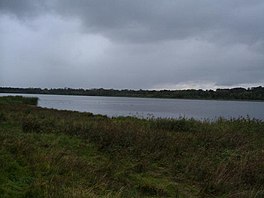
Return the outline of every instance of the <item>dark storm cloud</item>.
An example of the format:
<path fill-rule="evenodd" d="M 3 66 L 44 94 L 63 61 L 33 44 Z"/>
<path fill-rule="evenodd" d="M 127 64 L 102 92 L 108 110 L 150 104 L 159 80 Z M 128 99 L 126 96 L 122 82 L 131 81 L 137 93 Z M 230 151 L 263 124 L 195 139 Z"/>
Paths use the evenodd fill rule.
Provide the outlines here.
<path fill-rule="evenodd" d="M 19 17 L 33 17 L 42 13 L 50 8 L 47 2 L 39 0 L 0 0 L 0 11 L 3 13 L 9 14 L 13 14 Z"/>
<path fill-rule="evenodd" d="M 0 78 L 0 84 L 19 84 L 12 77 L 12 71 L 18 70 L 17 79 L 27 76 L 25 69 L 34 73 L 40 71 L 47 76 L 32 78 L 27 84 L 35 84 L 41 86 L 63 86 L 70 76 L 71 82 L 65 86 L 132 88 L 145 88 L 178 87 L 182 87 L 195 84 L 215 86 L 230 86 L 244 84 L 263 84 L 264 80 L 264 0 L 169 0 L 69 0 L 0 0 L 1 21 L 0 26 L 0 39 L 4 47 L 0 47 L 1 68 L 0 72 L 10 74 Z M 48 75 L 54 76 L 48 83 L 45 79 Z M 10 52 L 15 53 L 20 59 L 10 56 Z M 41 84 L 39 79 L 43 79 Z"/>
<path fill-rule="evenodd" d="M 187 0 L 169 0 L 165 1 L 155 0 L 148 1 L 136 0 L 117 0 L 111 1 L 107 0 L 91 1 L 76 1 L 66 0 L 64 1 L 58 1 L 56 5 L 57 12 L 70 16 L 75 16 L 81 19 L 86 27 L 87 31 L 94 31 L 105 35 L 113 39 L 135 42 L 155 42 L 158 40 L 165 40 L 182 39 L 190 37 L 195 37 L 198 39 L 206 39 L 227 41 L 244 42 L 248 42 L 253 43 L 263 39 L 264 31 L 263 18 L 264 20 L 264 1 L 260 0 L 255 0 L 251 1 L 245 0 Z"/>
<path fill-rule="evenodd" d="M 239 42 L 255 42 L 263 39 L 264 31 L 263 18 L 264 20 L 264 1 L 260 0 L 220 0 L 168 0 L 164 1 L 156 0 L 115 0 L 111 1 L 107 0 L 55 0 L 51 1 L 29 0 L 0 0 L 0 9 L 11 12 L 17 15 L 24 15 L 52 11 L 63 16 L 74 17 L 81 19 L 87 31 L 97 32 L 118 40 L 122 40 L 136 42 L 144 42 L 172 39 L 182 39 L 188 37 L 194 37 L 207 39 L 211 37 L 214 39 L 233 40 Z"/>

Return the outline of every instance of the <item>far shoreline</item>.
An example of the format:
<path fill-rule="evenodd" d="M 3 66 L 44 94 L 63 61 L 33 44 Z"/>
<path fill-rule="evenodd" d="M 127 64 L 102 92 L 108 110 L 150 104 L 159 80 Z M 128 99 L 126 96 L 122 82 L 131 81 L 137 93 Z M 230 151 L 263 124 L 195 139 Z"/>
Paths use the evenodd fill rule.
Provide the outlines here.
<path fill-rule="evenodd" d="M 209 101 L 222 101 L 239 102 L 264 102 L 264 98 L 263 100 L 245 99 L 218 99 L 200 98 L 180 98 L 162 97 L 157 97 L 139 96 L 118 96 L 100 95 L 93 95 L 75 94 L 69 94 L 51 93 L 32 93 L 10 92 L 0 92 L 0 94 L 19 94 L 24 95 L 22 94 L 40 95 L 51 95 L 70 96 L 79 96 L 98 97 L 103 97 L 122 98 L 129 98 L 154 99 L 159 99 L 178 100 L 186 100 Z"/>

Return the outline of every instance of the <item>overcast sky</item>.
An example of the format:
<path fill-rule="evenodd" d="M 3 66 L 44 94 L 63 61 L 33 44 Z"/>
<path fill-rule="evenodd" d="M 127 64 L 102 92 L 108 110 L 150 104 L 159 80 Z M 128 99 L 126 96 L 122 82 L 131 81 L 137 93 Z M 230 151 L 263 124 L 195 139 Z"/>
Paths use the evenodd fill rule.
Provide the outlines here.
<path fill-rule="evenodd" d="M 0 0 L 0 86 L 27 87 L 49 87 L 95 88 L 138 89 L 169 89 L 198 88 L 207 89 L 219 87 L 252 86 L 264 85 L 264 0 L 258 0 L 44 0 Z"/>

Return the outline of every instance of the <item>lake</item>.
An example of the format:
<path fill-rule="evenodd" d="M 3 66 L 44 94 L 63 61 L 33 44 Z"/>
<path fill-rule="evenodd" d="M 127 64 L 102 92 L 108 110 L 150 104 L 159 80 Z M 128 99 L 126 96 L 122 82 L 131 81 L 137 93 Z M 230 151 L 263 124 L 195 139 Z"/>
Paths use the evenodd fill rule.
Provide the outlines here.
<path fill-rule="evenodd" d="M 206 119 L 215 119 L 219 117 L 230 118 L 247 117 L 264 120 L 264 102 L 242 101 L 231 101 L 209 100 L 198 100 L 176 99 L 139 98 L 123 97 L 74 96 L 64 95 L 52 95 L 30 94 L 8 94 L 0 93 L 0 96 L 13 95 L 19 95 L 31 97 L 38 97 L 39 101 L 38 106 L 42 107 L 85 112 L 90 112 L 96 114 L 102 114 L 110 117 L 117 116 L 134 116 L 142 118 L 152 117 L 171 118 L 177 118 L 181 116 L 183 117 L 199 119 L 199 120 Z"/>

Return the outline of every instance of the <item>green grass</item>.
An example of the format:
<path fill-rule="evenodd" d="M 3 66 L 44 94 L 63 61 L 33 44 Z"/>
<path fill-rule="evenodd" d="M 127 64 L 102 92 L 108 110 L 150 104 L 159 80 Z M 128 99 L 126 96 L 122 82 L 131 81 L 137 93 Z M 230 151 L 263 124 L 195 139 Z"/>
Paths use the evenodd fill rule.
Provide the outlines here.
<path fill-rule="evenodd" d="M 264 121 L 245 118 L 226 120 L 221 118 L 213 122 L 188 119 L 140 119 L 127 117 L 109 118 L 88 113 L 83 113 L 45 109 L 32 105 L 31 99 L 19 97 L 0 98 L 0 197 L 264 197 Z"/>
<path fill-rule="evenodd" d="M 2 96 L 4 97 L 0 97 L 0 104 L 24 104 L 33 105 L 37 105 L 38 101 L 38 98 L 34 97 L 30 97 L 14 96 Z"/>

